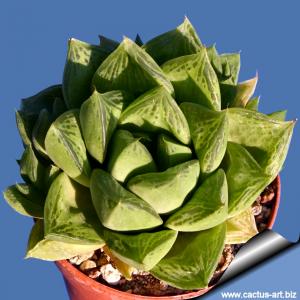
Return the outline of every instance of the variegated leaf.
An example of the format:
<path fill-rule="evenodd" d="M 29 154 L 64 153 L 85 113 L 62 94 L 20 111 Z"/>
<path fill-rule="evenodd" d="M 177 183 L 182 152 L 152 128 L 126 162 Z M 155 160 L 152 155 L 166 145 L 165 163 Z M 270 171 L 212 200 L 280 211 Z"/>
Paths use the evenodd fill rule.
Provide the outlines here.
<path fill-rule="evenodd" d="M 228 142 L 226 153 L 225 161 L 226 175 L 228 184 L 229 198 L 228 209 L 230 217 L 234 217 L 250 207 L 267 185 L 269 182 L 269 176 L 265 175 L 264 171 L 258 163 L 244 147 L 236 143 Z"/>
<path fill-rule="evenodd" d="M 185 55 L 194 54 L 204 47 L 203 46 L 194 28 L 186 16 L 184 22 L 173 30 L 169 31 L 154 38 L 147 42 L 143 47 L 155 60 L 158 64 L 162 64 L 168 60 L 181 56 Z"/>
<path fill-rule="evenodd" d="M 44 187 L 44 180 L 46 172 L 46 168 L 45 167 L 39 160 L 34 152 L 32 147 L 29 144 L 24 151 L 20 161 L 20 172 L 22 177 L 27 183 L 31 183 L 37 188 L 43 191 Z"/>
<path fill-rule="evenodd" d="M 49 239 L 71 243 L 87 245 L 90 244 L 99 245 L 104 244 L 101 234 L 101 226 L 91 200 L 90 191 L 86 188 L 71 180 L 65 173 L 62 173 L 57 176 L 51 185 L 46 199 L 44 213 L 45 237 Z"/>
<path fill-rule="evenodd" d="M 163 259 L 150 271 L 152 275 L 174 287 L 187 290 L 206 288 L 218 264 L 224 247 L 226 228 L 225 222 L 208 230 L 190 233 L 179 233 L 175 243 L 173 247 Z"/>
<path fill-rule="evenodd" d="M 259 101 L 260 103 L 260 97 L 258 96 L 259 97 L 255 97 L 249 100 L 246 105 L 245 108 L 250 110 L 257 111 L 258 111 Z"/>
<path fill-rule="evenodd" d="M 163 230 L 149 233 L 127 234 L 122 234 L 105 230 L 105 240 L 107 245 L 114 255 L 122 261 L 138 269 L 147 271 L 153 268 L 171 249 L 177 237 L 177 232 L 172 230 Z"/>
<path fill-rule="evenodd" d="M 93 76 L 97 69 L 107 56 L 110 52 L 98 46 L 89 44 L 75 39 L 70 39 L 68 43 L 68 51 L 67 58 L 64 71 L 63 80 L 63 90 L 64 98 L 69 109 L 74 108 L 79 108 L 82 103 L 90 96 L 92 92 L 92 88 L 91 83 Z"/>
<path fill-rule="evenodd" d="M 34 258 L 51 261 L 55 261 L 59 260 L 68 259 L 78 255 L 83 255 L 90 252 L 100 248 L 103 246 L 103 243 L 95 244 L 87 244 L 85 245 L 74 242 L 70 243 L 62 241 L 47 239 L 44 238 L 44 228 L 42 220 L 37 220 L 32 229 L 29 237 L 27 249 L 26 258 Z"/>
<path fill-rule="evenodd" d="M 110 146 L 110 152 L 107 169 L 111 174 L 114 178 L 121 182 L 125 182 L 127 180 L 132 176 L 144 173 L 156 171 L 156 166 L 154 161 L 150 153 L 147 149 L 139 140 L 139 138 L 134 138 L 132 134 L 128 131 L 122 130 L 117 130 L 114 134 L 111 141 Z"/>
<path fill-rule="evenodd" d="M 218 79 L 216 73 L 211 65 L 205 48 L 202 48 L 197 54 L 182 56 L 171 60 L 162 65 L 162 69 L 173 85 L 175 90 L 176 100 L 181 103 L 186 101 L 198 103 L 214 110 L 220 110 L 221 106 L 221 97 Z"/>
<path fill-rule="evenodd" d="M 134 126 L 140 130 L 148 132 L 155 132 L 166 131 L 172 134 L 180 141 L 185 144 L 190 143 L 190 134 L 188 124 L 182 112 L 176 102 L 166 90 L 162 86 L 157 88 L 153 89 L 142 95 L 129 105 L 121 115 L 119 122 L 120 125 L 130 127 Z"/>
<path fill-rule="evenodd" d="M 191 192 L 196 185 L 199 177 L 200 171 L 199 161 L 195 160 L 190 160 L 192 161 L 185 162 L 170 168 L 163 172 L 156 172 L 143 174 L 132 178 L 127 185 L 128 189 L 147 202 L 160 214 L 168 213 L 180 207 L 189 193 Z"/>
<path fill-rule="evenodd" d="M 183 145 L 179 143 L 175 140 L 168 136 L 164 134 L 160 134 L 158 138 L 157 145 L 157 156 L 159 167 L 163 170 L 192 159 L 192 153 L 191 149 L 187 146 Z"/>
<path fill-rule="evenodd" d="M 89 177 L 91 171 L 87 156 L 85 145 L 81 135 L 79 123 L 79 110 L 71 110 L 64 113 L 53 122 L 48 131 L 45 140 L 45 146 L 48 155 L 54 163 L 68 174 L 71 178 L 85 186 L 89 186 Z"/>
<path fill-rule="evenodd" d="M 164 86 L 169 93 L 173 93 L 173 87 L 160 68 L 155 62 L 151 56 L 147 54 L 144 50 L 128 38 L 124 38 L 122 42 L 114 52 L 110 55 L 107 58 L 100 66 L 97 70 L 93 78 L 93 84 L 97 89 L 98 91 L 103 92 L 114 90 L 124 90 L 129 92 L 136 96 L 138 96 L 148 90 L 157 86 Z"/>
<path fill-rule="evenodd" d="M 120 91 L 113 91 L 102 94 L 99 93 L 95 90 L 88 100 L 83 103 L 80 110 L 80 120 L 83 136 L 87 149 L 91 155 L 101 163 L 103 163 L 107 149 L 107 146 L 112 135 L 117 125 L 124 103 L 124 94 Z"/>
<path fill-rule="evenodd" d="M 109 174 L 99 169 L 95 169 L 92 174 L 91 181 L 91 194 L 93 203 L 99 218 L 104 227 L 118 231 L 131 231 L 154 228 L 162 224 L 162 220 L 152 207 L 145 201 L 139 198 L 124 188 Z"/>
<path fill-rule="evenodd" d="M 190 200 L 186 203 L 183 206 L 167 219 L 165 226 L 174 230 L 188 232 L 192 232 L 209 229 L 224 222 L 228 216 L 228 188 L 225 174 L 223 170 L 219 168 L 214 174 L 207 178 L 193 194 Z"/>
<path fill-rule="evenodd" d="M 217 169 L 221 162 L 225 154 L 228 137 L 228 115 L 226 110 L 219 112 L 210 110 L 198 104 L 185 102 L 181 104 L 180 107 L 187 119 L 190 129 L 192 139 L 197 156 L 200 162 L 201 172 L 204 173 L 210 173 Z"/>
<path fill-rule="evenodd" d="M 38 218 L 43 218 L 44 200 L 44 195 L 35 190 L 33 186 L 25 184 L 18 184 L 11 186 L 6 189 L 3 194 L 4 198 L 7 202 L 14 210 L 23 215 L 26 216 Z"/>
<path fill-rule="evenodd" d="M 281 169 L 287 154 L 295 122 L 296 121 L 289 121 L 283 122 L 274 120 L 263 114 L 253 111 L 237 108 L 232 108 L 228 110 L 229 122 L 229 141 L 241 144 L 246 147 L 258 162 L 262 168 L 263 172 L 269 176 L 269 184 L 275 178 Z"/>
<path fill-rule="evenodd" d="M 277 111 L 270 114 L 267 115 L 272 119 L 279 121 L 285 121 L 286 119 L 287 110 L 279 110 L 281 111 Z"/>

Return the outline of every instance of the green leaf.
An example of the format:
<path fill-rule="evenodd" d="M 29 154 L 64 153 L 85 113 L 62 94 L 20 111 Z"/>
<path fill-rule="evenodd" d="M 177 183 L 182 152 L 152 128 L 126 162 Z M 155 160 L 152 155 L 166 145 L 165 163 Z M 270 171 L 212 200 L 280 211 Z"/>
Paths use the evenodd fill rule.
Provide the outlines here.
<path fill-rule="evenodd" d="M 162 64 L 166 61 L 177 57 L 195 53 L 202 49 L 203 46 L 194 28 L 186 16 L 184 22 L 173 30 L 167 32 L 152 39 L 146 43 L 143 47 L 154 59 L 158 64 Z"/>
<path fill-rule="evenodd" d="M 45 138 L 48 130 L 51 124 L 51 119 L 50 115 L 46 109 L 41 109 L 40 113 L 32 131 L 32 139 L 33 145 L 35 148 L 43 157 L 48 158 L 48 156 L 45 147 Z"/>
<path fill-rule="evenodd" d="M 47 88 L 32 96 L 25 99 L 22 99 L 21 107 L 21 111 L 25 114 L 38 116 L 40 112 L 42 109 L 46 109 L 48 112 L 52 112 L 52 107 L 54 102 L 56 98 L 60 98 L 63 99 L 62 90 L 62 85 L 55 85 Z"/>
<path fill-rule="evenodd" d="M 228 115 L 227 111 L 216 112 L 194 103 L 182 103 L 180 107 L 187 119 L 191 133 L 192 139 L 196 153 L 200 163 L 201 172 L 206 173 L 210 173 L 217 169 L 221 162 L 225 154 L 228 136 Z"/>
<path fill-rule="evenodd" d="M 54 120 L 62 114 L 67 110 L 66 105 L 63 99 L 61 98 L 55 98 L 54 103 L 53 101 L 52 114 L 52 119 L 54 119 Z"/>
<path fill-rule="evenodd" d="M 157 278 L 175 287 L 188 290 L 206 288 L 219 262 L 224 246 L 226 227 L 225 222 L 208 230 L 191 233 L 179 233 L 176 241 L 174 245 L 167 255 L 151 270 L 151 274 Z"/>
<path fill-rule="evenodd" d="M 206 48 L 207 54 L 211 63 L 211 64 L 215 71 L 219 79 L 220 79 L 220 76 L 223 76 L 223 71 L 222 62 L 220 57 L 214 44 L 213 46 Z"/>
<path fill-rule="evenodd" d="M 147 202 L 160 214 L 168 213 L 181 206 L 187 196 L 193 189 L 196 185 L 199 177 L 200 169 L 199 162 L 196 160 L 192 160 L 172 167 L 163 172 L 148 173 L 136 176 L 129 181 L 127 185 L 128 189 Z"/>
<path fill-rule="evenodd" d="M 105 244 L 98 232 L 101 232 L 101 226 L 91 200 L 90 191 L 86 188 L 71 180 L 65 173 L 60 173 L 53 182 L 50 188 L 46 199 L 44 213 L 45 237 L 48 239 L 56 240 L 64 242 L 82 244 Z"/>
<path fill-rule="evenodd" d="M 259 101 L 260 103 L 260 97 L 255 97 L 251 99 L 250 99 L 246 105 L 245 108 L 250 110 L 257 111 L 258 111 Z"/>
<path fill-rule="evenodd" d="M 45 184 L 47 192 L 50 187 L 55 178 L 59 175 L 61 171 L 57 166 L 51 164 L 46 167 L 45 176 Z"/>
<path fill-rule="evenodd" d="M 192 198 L 177 211 L 167 219 L 165 226 L 175 230 L 188 232 L 205 230 L 224 222 L 228 216 L 228 191 L 226 178 L 224 170 L 220 169 L 206 179 L 192 196 Z"/>
<path fill-rule="evenodd" d="M 97 69 L 104 60 L 110 53 L 98 46 L 89 44 L 72 38 L 68 43 L 68 51 L 67 58 L 64 71 L 63 80 L 63 90 L 64 98 L 66 102 L 68 108 L 79 108 L 82 103 L 91 95 L 92 91 L 91 87 L 91 83 L 93 76 Z"/>
<path fill-rule="evenodd" d="M 252 212 L 252 208 L 251 207 L 232 218 L 228 219 L 226 223 L 227 227 L 226 236 L 226 244 L 236 244 L 245 243 L 254 236 L 259 233 L 258 232 L 254 216 Z"/>
<path fill-rule="evenodd" d="M 51 261 L 55 261 L 59 260 L 68 259 L 78 255 L 82 255 L 90 252 L 100 248 L 103 246 L 103 243 L 89 245 L 85 245 L 73 243 L 68 243 L 61 241 L 46 239 L 45 240 L 44 235 L 43 220 L 37 220 L 32 229 L 30 235 L 28 243 L 27 250 L 26 258 L 34 258 Z"/>
<path fill-rule="evenodd" d="M 27 183 L 31 183 L 36 187 L 41 190 L 45 189 L 44 188 L 45 168 L 45 167 L 38 159 L 35 154 L 31 146 L 30 145 L 26 147 L 25 151 L 24 151 L 20 161 L 20 172 L 22 177 Z"/>
<path fill-rule="evenodd" d="M 25 216 L 33 217 L 38 218 L 43 218 L 43 211 L 44 207 L 43 203 L 44 197 L 30 185 L 20 184 L 16 184 L 7 188 L 3 194 L 4 198 L 11 207 L 17 212 Z"/>
<path fill-rule="evenodd" d="M 31 143 L 32 131 L 34 126 L 37 118 L 36 115 L 28 114 L 21 111 L 16 111 L 15 115 L 16 119 L 16 122 L 19 133 L 25 146 L 27 146 L 31 145 L 32 141 Z"/>
<path fill-rule="evenodd" d="M 138 138 L 134 138 L 130 132 L 123 130 L 117 130 L 114 134 L 111 141 L 110 146 L 108 166 L 107 168 L 108 170 L 114 178 L 121 182 L 125 182 L 128 178 L 138 174 L 154 171 L 156 171 L 156 166 L 154 161 L 150 153 L 144 145 L 140 142 Z"/>
<path fill-rule="evenodd" d="M 288 151 L 289 146 L 295 123 L 295 121 L 291 121 L 283 122 L 274 120 L 263 114 L 253 111 L 237 108 L 228 109 L 229 117 L 229 140 L 242 145 L 246 147 L 258 162 L 263 169 L 263 172 L 270 177 L 269 184 L 275 178 L 281 169 Z"/>
<path fill-rule="evenodd" d="M 205 48 L 202 48 L 201 51 L 196 54 L 179 57 L 171 60 L 162 65 L 162 69 L 168 78 L 173 84 L 177 101 L 181 103 L 186 101 L 198 103 L 214 110 L 220 110 L 221 106 L 221 97 L 218 79 L 216 73 L 211 65 Z"/>
<path fill-rule="evenodd" d="M 173 93 L 173 89 L 172 85 L 168 80 L 160 68 L 155 62 L 150 55 L 149 55 L 140 47 L 128 38 L 124 38 L 123 42 L 118 47 L 100 66 L 97 70 L 93 78 L 93 84 L 97 89 L 98 91 L 103 92 L 114 90 L 125 90 L 136 96 L 138 96 L 148 90 L 157 86 L 164 86 L 169 93 Z"/>
<path fill-rule="evenodd" d="M 143 42 L 139 34 L 137 34 L 135 39 L 135 43 L 139 46 L 142 47 L 144 43 Z"/>
<path fill-rule="evenodd" d="M 163 230 L 158 232 L 148 233 L 144 233 L 129 235 L 116 233 L 112 231 L 105 231 L 105 240 L 107 245 L 114 255 L 121 260 L 126 263 L 138 269 L 147 271 L 153 268 L 170 250 L 175 242 L 177 236 L 177 232 L 172 230 Z"/>
<path fill-rule="evenodd" d="M 192 159 L 192 152 L 190 148 L 179 143 L 175 140 L 168 136 L 164 134 L 160 134 L 158 138 L 157 149 L 157 158 L 159 162 L 159 165 L 162 170 L 164 170 L 168 168 Z"/>
<path fill-rule="evenodd" d="M 185 144 L 190 143 L 190 136 L 188 124 L 182 112 L 176 102 L 166 90 L 162 86 L 149 91 L 138 98 L 125 109 L 120 118 L 119 123 L 121 126 L 134 127 L 147 132 L 154 132 L 167 131 L 174 135 L 178 140 Z"/>
<path fill-rule="evenodd" d="M 238 81 L 238 79 L 240 68 L 240 53 L 230 53 L 226 54 L 222 54 L 219 56 L 222 66 L 222 74 L 223 75 L 219 76 L 220 82 L 224 83 L 225 84 L 229 84 L 236 85 Z"/>
<path fill-rule="evenodd" d="M 99 93 L 95 90 L 88 100 L 83 103 L 80 110 L 80 120 L 83 137 L 88 151 L 93 157 L 101 163 L 103 163 L 109 141 L 117 125 L 123 107 L 124 99 L 124 94 L 120 91 L 113 91 L 102 94 Z"/>
<path fill-rule="evenodd" d="M 91 171 L 87 156 L 85 145 L 81 135 L 79 123 L 79 110 L 71 110 L 64 113 L 53 122 L 48 131 L 45 140 L 45 146 L 48 155 L 54 163 L 68 174 L 71 178 L 85 186 L 89 186 L 89 177 Z"/>
<path fill-rule="evenodd" d="M 255 90 L 258 78 L 258 77 L 257 73 L 254 78 L 247 80 L 236 85 L 226 84 L 223 83 L 220 85 L 222 97 L 222 108 L 235 107 L 240 107 L 245 108 L 249 100 L 252 96 Z"/>
<path fill-rule="evenodd" d="M 285 121 L 286 119 L 287 110 L 279 110 L 281 111 L 277 111 L 270 114 L 267 115 L 272 119 L 279 121 Z"/>
<path fill-rule="evenodd" d="M 102 35 L 99 35 L 100 43 L 100 48 L 104 50 L 105 52 L 110 53 L 114 51 L 119 45 L 119 42 L 116 41 L 106 37 Z"/>
<path fill-rule="evenodd" d="M 250 207 L 267 185 L 269 181 L 269 176 L 265 175 L 264 171 L 247 150 L 242 146 L 236 143 L 228 142 L 225 160 L 225 164 L 229 195 L 229 202 L 228 206 L 229 216 L 233 217 Z"/>
<path fill-rule="evenodd" d="M 162 224 L 162 220 L 152 207 L 146 202 L 125 189 L 112 177 L 104 171 L 97 169 L 93 171 L 91 179 L 91 190 L 92 200 L 101 223 L 107 228 L 118 231 L 129 231 L 154 228 Z"/>

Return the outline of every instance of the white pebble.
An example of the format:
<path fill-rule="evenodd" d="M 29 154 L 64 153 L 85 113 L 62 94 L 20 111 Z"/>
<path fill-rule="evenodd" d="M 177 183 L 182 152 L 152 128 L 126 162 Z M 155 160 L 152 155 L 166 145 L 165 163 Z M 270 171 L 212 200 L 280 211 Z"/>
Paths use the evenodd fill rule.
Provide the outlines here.
<path fill-rule="evenodd" d="M 117 269 L 113 268 L 111 264 L 108 264 L 101 266 L 100 270 L 102 274 L 103 279 L 110 284 L 115 285 L 119 282 L 121 278 L 121 274 L 120 273 Z"/>

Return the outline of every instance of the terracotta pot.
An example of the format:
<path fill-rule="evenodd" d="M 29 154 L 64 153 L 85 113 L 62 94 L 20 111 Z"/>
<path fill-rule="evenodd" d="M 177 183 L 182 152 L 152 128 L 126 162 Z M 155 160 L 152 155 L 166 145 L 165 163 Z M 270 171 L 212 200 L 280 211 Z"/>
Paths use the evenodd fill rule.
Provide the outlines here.
<path fill-rule="evenodd" d="M 59 268 L 62 274 L 71 300 L 119 300 L 156 299 L 162 300 L 189 299 L 197 297 L 202 295 L 208 292 L 212 287 L 181 295 L 173 296 L 154 297 L 137 295 L 124 292 L 109 287 L 95 281 L 82 273 L 66 260 L 62 260 L 56 262 L 57 267 Z M 276 194 L 268 224 L 266 228 L 271 229 L 275 221 L 279 205 L 281 189 L 280 179 L 279 175 L 275 180 L 277 188 Z"/>

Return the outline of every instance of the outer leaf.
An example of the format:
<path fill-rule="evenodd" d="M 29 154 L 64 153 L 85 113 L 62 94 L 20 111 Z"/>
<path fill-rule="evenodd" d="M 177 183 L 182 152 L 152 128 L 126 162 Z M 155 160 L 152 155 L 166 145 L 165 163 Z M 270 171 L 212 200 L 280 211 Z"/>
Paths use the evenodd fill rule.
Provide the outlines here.
<path fill-rule="evenodd" d="M 26 258 L 34 258 L 46 260 L 51 261 L 55 261 L 64 259 L 68 259 L 74 256 L 78 255 L 82 255 L 89 252 L 93 251 L 102 247 L 103 245 L 102 243 L 90 245 L 85 245 L 73 243 L 66 243 L 66 242 L 47 239 L 44 238 L 43 222 L 40 220 L 38 220 L 33 227 L 28 242 Z"/>
<path fill-rule="evenodd" d="M 167 255 L 151 270 L 151 274 L 161 280 L 162 280 L 175 287 L 189 290 L 193 289 L 206 288 L 218 264 L 224 246 L 226 227 L 225 222 L 208 230 L 192 233 L 179 233 L 176 241 L 174 245 Z"/>
<path fill-rule="evenodd" d="M 94 74 L 99 66 L 104 60 L 108 56 L 109 52 L 99 46 L 87 44 L 87 43 L 74 39 L 70 39 L 68 45 L 68 51 L 67 58 L 64 71 L 63 80 L 63 90 L 64 98 L 66 102 L 68 108 L 79 108 L 82 103 L 91 95 L 92 91 L 91 86 L 91 82 Z"/>
<path fill-rule="evenodd" d="M 252 96 L 255 90 L 257 83 L 258 77 L 257 73 L 254 78 L 247 80 L 236 85 L 226 84 L 222 84 L 220 85 L 222 97 L 222 106 L 223 108 L 234 107 L 245 107 Z"/>
<path fill-rule="evenodd" d="M 71 110 L 66 112 L 54 121 L 48 131 L 45 140 L 45 146 L 48 155 L 54 163 L 68 174 L 71 178 L 85 186 L 89 186 L 90 166 L 87 157 L 85 145 L 81 135 L 79 124 L 79 112 L 76 110 Z"/>
<path fill-rule="evenodd" d="M 241 145 L 229 142 L 227 146 L 226 161 L 226 172 L 229 194 L 229 201 L 228 208 L 230 217 L 234 217 L 249 208 L 255 200 L 269 183 L 269 177 L 265 175 L 263 170 L 247 150 L 243 147 Z"/>
<path fill-rule="evenodd" d="M 184 102 L 186 101 L 198 103 L 214 110 L 220 110 L 221 106 L 221 97 L 218 79 L 216 73 L 211 65 L 205 48 L 202 48 L 201 51 L 196 54 L 179 57 L 171 60 L 165 63 L 162 68 L 167 77 L 172 83 L 175 90 L 176 100 L 179 102 Z"/>
<path fill-rule="evenodd" d="M 105 254 L 109 256 L 113 262 L 116 268 L 125 278 L 125 279 L 130 280 L 132 279 L 132 274 L 135 268 L 116 257 L 106 245 L 102 248 Z"/>
<path fill-rule="evenodd" d="M 49 190 L 46 200 L 44 213 L 45 237 L 49 239 L 78 244 L 90 244 L 103 245 L 104 243 L 98 232 L 100 231 L 101 227 L 92 203 L 89 190 L 82 186 L 72 181 L 68 177 L 65 173 L 60 173 L 53 182 Z"/>
<path fill-rule="evenodd" d="M 201 172 L 206 173 L 210 173 L 217 169 L 221 162 L 225 154 L 228 136 L 228 116 L 227 111 L 217 112 L 209 110 L 202 106 L 192 103 L 182 103 L 180 107 L 187 119 L 191 132 L 192 139 L 197 156 L 200 162 Z"/>
<path fill-rule="evenodd" d="M 147 202 L 160 214 L 168 213 L 181 206 L 187 196 L 193 189 L 195 187 L 199 177 L 200 169 L 199 162 L 196 160 L 192 160 L 172 167 L 163 172 L 149 173 L 136 176 L 129 181 L 127 185 L 128 189 Z"/>
<path fill-rule="evenodd" d="M 250 110 L 257 111 L 258 111 L 259 101 L 260 103 L 260 97 L 257 97 L 250 99 L 246 105 L 245 108 Z"/>
<path fill-rule="evenodd" d="M 63 99 L 61 98 L 55 98 L 54 103 L 53 101 L 52 114 L 52 119 L 54 119 L 54 120 L 62 114 L 67 110 L 66 105 Z"/>
<path fill-rule="evenodd" d="M 34 115 L 30 115 L 21 111 L 16 111 L 16 116 L 15 114 L 16 120 L 16 122 L 18 129 L 20 135 L 24 144 L 24 145 L 28 146 L 31 145 L 31 140 L 32 132 L 34 125 L 36 121 L 36 116 Z"/>
<path fill-rule="evenodd" d="M 108 170 L 114 178 L 121 182 L 125 181 L 130 177 L 139 174 L 154 171 L 156 171 L 156 166 L 152 157 L 150 153 L 144 145 L 136 138 L 134 138 L 130 132 L 123 130 L 117 130 L 113 136 L 110 146 L 110 154 L 108 164 Z"/>
<path fill-rule="evenodd" d="M 114 90 L 124 90 L 129 92 L 136 96 L 141 94 L 148 90 L 157 86 L 164 86 L 169 93 L 173 93 L 173 89 L 172 85 L 150 55 L 149 55 L 141 48 L 128 38 L 124 38 L 123 42 L 119 46 L 100 66 L 97 70 L 93 78 L 93 83 L 99 92 L 104 92 Z"/>
<path fill-rule="evenodd" d="M 285 121 L 286 119 L 287 110 L 279 110 L 281 111 L 277 111 L 270 114 L 267 115 L 272 119 L 279 121 Z"/>
<path fill-rule="evenodd" d="M 191 199 L 182 207 L 167 219 L 165 226 L 178 231 L 184 231 L 188 232 L 204 230 L 211 228 L 225 221 L 228 216 L 228 191 L 226 178 L 224 170 L 220 169 L 215 173 L 207 178 L 193 195 Z"/>
<path fill-rule="evenodd" d="M 20 172 L 22 177 L 26 182 L 31 183 L 36 187 L 43 191 L 44 188 L 44 183 L 45 173 L 46 171 L 44 165 L 39 161 L 34 152 L 31 146 L 27 146 L 21 158 L 20 163 Z"/>
<path fill-rule="evenodd" d="M 122 109 L 124 101 L 123 100 L 124 97 L 121 91 L 114 91 L 101 94 L 95 90 L 89 99 L 82 104 L 80 111 L 80 120 L 83 136 L 87 149 L 91 155 L 101 163 L 104 161 L 108 143 L 117 125 Z"/>
<path fill-rule="evenodd" d="M 266 174 L 270 176 L 269 184 L 275 178 L 280 171 L 288 151 L 289 146 L 295 122 L 296 121 L 291 121 L 283 122 L 274 120 L 263 114 L 257 112 L 236 108 L 228 109 L 229 113 L 229 140 L 233 142 L 241 144 L 248 149 L 261 166 Z"/>
<path fill-rule="evenodd" d="M 99 35 L 100 44 L 100 48 L 104 50 L 105 52 L 110 53 L 114 51 L 119 45 L 119 42 L 116 41 L 108 38 L 102 35 Z"/>
<path fill-rule="evenodd" d="M 158 158 L 160 168 L 164 170 L 168 168 L 184 162 L 192 159 L 192 152 L 190 148 L 179 143 L 175 140 L 164 134 L 160 134 L 158 138 L 157 149 L 157 160 Z"/>
<path fill-rule="evenodd" d="M 128 106 L 121 116 L 119 122 L 120 125 L 127 126 L 134 126 L 144 131 L 151 132 L 155 132 L 164 130 L 171 133 L 180 141 L 185 144 L 190 143 L 190 136 L 188 124 L 182 112 L 175 101 L 163 87 L 159 87 L 151 90 L 141 96 Z"/>
<path fill-rule="evenodd" d="M 108 246 L 114 255 L 121 260 L 130 265 L 140 270 L 145 270 L 147 271 L 151 269 L 169 252 L 175 242 L 177 236 L 177 232 L 172 230 L 163 230 L 158 232 L 148 233 L 143 233 L 131 235 L 120 234 L 112 231 L 105 231 L 105 240 Z"/>
<path fill-rule="evenodd" d="M 21 107 L 21 111 L 25 114 L 38 116 L 41 110 L 43 109 L 47 109 L 47 111 L 52 112 L 52 107 L 54 102 L 56 98 L 60 98 L 63 99 L 62 90 L 62 86 L 60 85 L 55 85 L 47 88 L 32 96 L 25 99 L 22 99 Z"/>
<path fill-rule="evenodd" d="M 148 203 L 129 192 L 125 189 L 112 177 L 104 171 L 97 169 L 93 171 L 91 179 L 91 188 L 92 200 L 101 223 L 106 227 L 113 230 L 122 231 L 126 231 L 148 229 L 156 227 L 162 224 L 162 220 L 152 207 Z"/>
<path fill-rule="evenodd" d="M 48 130 L 51 124 L 51 118 L 47 110 L 43 108 L 40 112 L 39 116 L 34 126 L 32 133 L 32 139 L 33 145 L 38 152 L 43 156 L 47 158 L 48 158 L 48 156 L 45 147 L 45 138 Z"/>
<path fill-rule="evenodd" d="M 43 195 L 41 195 L 31 186 L 22 184 L 24 185 L 14 185 L 7 188 L 3 194 L 4 197 L 7 202 L 14 210 L 23 215 L 32 217 L 41 218 L 43 217 Z"/>
<path fill-rule="evenodd" d="M 143 47 L 155 60 L 159 64 L 161 64 L 168 60 L 184 55 L 193 54 L 204 48 L 194 28 L 186 16 L 183 23 L 175 29 L 167 32 L 152 39 L 146 43 Z"/>
<path fill-rule="evenodd" d="M 232 218 L 228 219 L 226 223 L 227 227 L 226 236 L 226 244 L 235 244 L 246 243 L 247 241 L 258 233 L 254 216 L 252 212 L 252 208 L 250 207 L 243 212 L 239 214 Z"/>
<path fill-rule="evenodd" d="M 139 46 L 142 47 L 144 43 L 143 42 L 139 34 L 137 34 L 135 39 L 135 43 Z"/>

